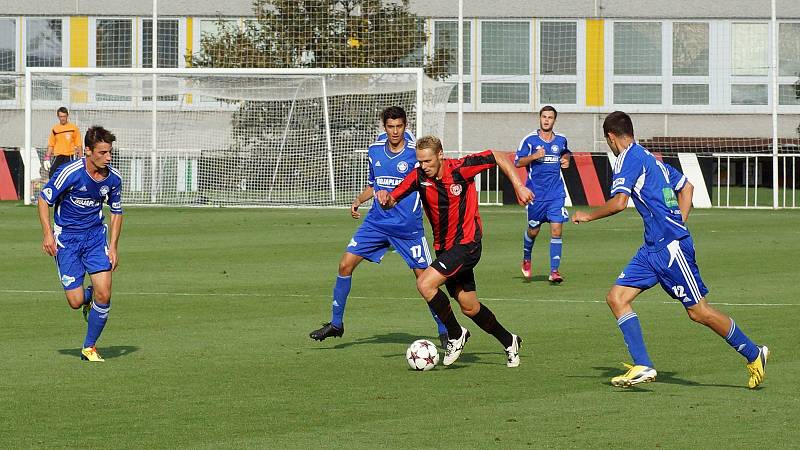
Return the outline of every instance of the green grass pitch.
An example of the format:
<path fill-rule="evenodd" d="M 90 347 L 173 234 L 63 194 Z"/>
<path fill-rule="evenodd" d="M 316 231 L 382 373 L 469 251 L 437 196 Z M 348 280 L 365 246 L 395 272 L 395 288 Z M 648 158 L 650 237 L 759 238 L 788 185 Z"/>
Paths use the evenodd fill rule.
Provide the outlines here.
<path fill-rule="evenodd" d="M 205 209 L 127 208 L 109 322 L 98 346 L 105 364 L 82 363 L 77 355 L 86 327 L 80 313 L 67 308 L 52 260 L 40 252 L 40 231 L 34 208 L 6 202 L 0 205 L 0 307 L 0 447 L 5 448 L 583 448 L 796 448 L 798 441 L 800 358 L 798 258 L 800 254 L 800 211 L 695 210 L 690 219 L 702 275 L 711 290 L 709 300 L 734 317 L 745 333 L 774 351 L 761 389 L 748 391 L 744 360 L 708 329 L 689 320 L 681 306 L 655 287 L 634 303 L 659 375 L 657 382 L 626 390 L 608 384 L 628 359 L 622 337 L 604 301 L 605 293 L 641 243 L 642 223 L 633 210 L 595 223 L 564 226 L 563 285 L 551 287 L 546 280 L 549 238 L 546 226 L 534 249 L 534 282 L 524 282 L 519 271 L 524 212 L 515 206 L 481 208 L 485 234 L 483 258 L 476 271 L 479 295 L 507 328 L 525 338 L 520 368 L 506 369 L 501 346 L 459 313 L 459 319 L 474 334 L 457 364 L 424 372 L 411 372 L 404 359 L 405 348 L 416 338 L 435 338 L 434 323 L 416 291 L 412 275 L 397 254 L 388 254 L 381 265 L 364 263 L 356 272 L 347 308 L 345 337 L 319 343 L 308 339 L 308 332 L 330 317 L 330 295 L 338 260 L 357 224 L 345 210 L 287 209 Z"/>

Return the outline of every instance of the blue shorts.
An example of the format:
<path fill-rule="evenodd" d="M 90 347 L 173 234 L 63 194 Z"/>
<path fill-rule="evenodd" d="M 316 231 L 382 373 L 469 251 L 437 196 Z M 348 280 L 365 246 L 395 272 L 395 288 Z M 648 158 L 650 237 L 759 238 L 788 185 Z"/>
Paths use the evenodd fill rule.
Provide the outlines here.
<path fill-rule="evenodd" d="M 562 223 L 569 220 L 569 214 L 567 210 L 564 206 L 565 202 L 564 198 L 557 198 L 559 199 L 545 200 L 541 201 L 537 200 L 526 206 L 528 222 L 528 228 L 538 228 L 543 222 L 558 223 Z"/>
<path fill-rule="evenodd" d="M 665 292 L 675 299 L 680 300 L 686 309 L 696 304 L 707 295 L 708 291 L 701 278 L 695 259 L 695 254 L 692 238 L 688 236 L 682 239 L 673 241 L 660 251 L 651 253 L 643 245 L 619 276 L 615 285 L 633 287 L 645 290 L 659 283 Z"/>
<path fill-rule="evenodd" d="M 54 233 L 57 249 L 55 258 L 61 283 L 66 291 L 82 286 L 85 274 L 92 274 L 111 270 L 111 264 L 108 254 L 108 248 L 106 238 L 106 225 L 79 232 L 64 232 L 57 226 Z"/>
<path fill-rule="evenodd" d="M 406 239 L 392 236 L 375 228 L 365 221 L 357 230 L 346 249 L 347 252 L 360 256 L 372 262 L 379 263 L 390 247 L 394 248 L 402 257 L 411 269 L 424 269 L 429 266 L 431 259 L 428 245 L 422 230 L 417 237 Z"/>

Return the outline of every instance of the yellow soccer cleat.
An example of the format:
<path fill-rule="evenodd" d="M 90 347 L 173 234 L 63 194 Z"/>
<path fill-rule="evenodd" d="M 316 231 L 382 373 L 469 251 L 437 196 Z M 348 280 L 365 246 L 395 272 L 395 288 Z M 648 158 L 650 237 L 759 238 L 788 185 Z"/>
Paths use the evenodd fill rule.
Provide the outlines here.
<path fill-rule="evenodd" d="M 748 387 L 752 390 L 761 384 L 765 376 L 765 369 L 769 355 L 769 350 L 767 346 L 762 346 L 759 350 L 759 356 L 752 362 L 751 362 L 746 365 L 749 375 Z"/>
<path fill-rule="evenodd" d="M 622 387 L 629 387 L 641 383 L 654 381 L 657 375 L 657 371 L 653 368 L 641 365 L 632 365 L 624 363 L 623 364 L 628 370 L 625 374 L 611 378 L 612 385 Z"/>
<path fill-rule="evenodd" d="M 104 362 L 104 359 L 100 356 L 94 345 L 90 347 L 82 348 L 81 351 L 81 359 L 92 362 Z"/>

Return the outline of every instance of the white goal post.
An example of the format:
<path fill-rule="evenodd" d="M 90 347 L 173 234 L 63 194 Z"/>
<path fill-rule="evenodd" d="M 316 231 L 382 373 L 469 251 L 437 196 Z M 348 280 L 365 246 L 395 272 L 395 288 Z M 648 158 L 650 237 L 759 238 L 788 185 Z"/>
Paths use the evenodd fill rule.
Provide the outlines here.
<path fill-rule="evenodd" d="M 56 123 L 55 110 L 65 105 L 82 134 L 92 125 L 102 125 L 117 136 L 112 164 L 123 173 L 125 204 L 221 206 L 347 206 L 365 185 L 367 171 L 365 150 L 381 130 L 379 112 L 388 106 L 402 106 L 408 113 L 409 128 L 418 135 L 443 133 L 445 107 L 452 86 L 426 78 L 422 68 L 260 69 L 26 68 L 24 84 L 24 119 L 25 203 L 30 205 L 47 179 L 41 164 L 49 130 Z"/>

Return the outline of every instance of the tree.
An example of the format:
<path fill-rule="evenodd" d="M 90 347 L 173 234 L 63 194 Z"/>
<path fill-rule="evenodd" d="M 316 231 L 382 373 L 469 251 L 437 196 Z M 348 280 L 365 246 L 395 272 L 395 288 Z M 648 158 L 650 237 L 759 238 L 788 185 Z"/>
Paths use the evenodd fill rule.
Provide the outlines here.
<path fill-rule="evenodd" d="M 244 27 L 233 26 L 221 19 L 217 23 L 217 33 L 202 35 L 200 52 L 187 56 L 191 65 L 195 67 L 259 68 L 419 67 L 423 66 L 428 76 L 437 79 L 445 78 L 454 54 L 447 48 L 439 48 L 426 59 L 424 49 L 427 39 L 423 19 L 409 11 L 409 0 L 386 2 L 379 0 L 253 0 L 254 20 L 247 21 Z"/>

